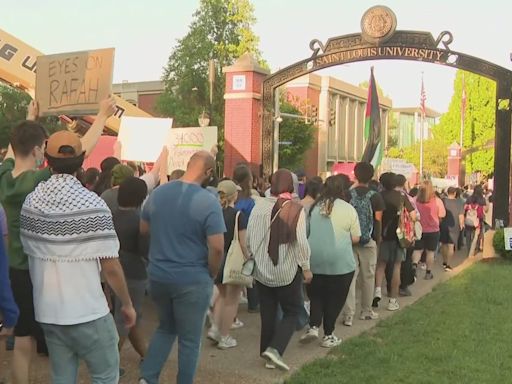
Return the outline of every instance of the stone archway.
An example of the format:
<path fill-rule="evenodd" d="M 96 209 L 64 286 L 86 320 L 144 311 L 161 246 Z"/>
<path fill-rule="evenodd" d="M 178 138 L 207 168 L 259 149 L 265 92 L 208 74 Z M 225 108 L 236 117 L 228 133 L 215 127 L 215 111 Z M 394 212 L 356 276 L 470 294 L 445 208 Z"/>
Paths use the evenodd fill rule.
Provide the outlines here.
<path fill-rule="evenodd" d="M 509 213 L 511 129 L 512 71 L 482 59 L 451 50 L 450 46 L 454 39 L 450 32 L 444 31 L 435 40 L 430 32 L 412 31 L 396 31 L 396 17 L 389 8 L 382 6 L 371 7 L 364 15 L 361 22 L 362 32 L 331 38 L 325 44 L 316 39 L 310 42 L 311 56 L 287 67 L 269 76 L 264 80 L 262 97 L 263 107 L 261 138 L 261 160 L 263 172 L 269 174 L 277 167 L 274 154 L 276 144 L 274 137 L 275 132 L 276 94 L 277 88 L 296 78 L 325 68 L 348 63 L 372 60 L 393 59 L 427 62 L 464 70 L 478 74 L 496 81 L 495 169 L 494 200 L 493 218 L 501 220 L 507 225 Z"/>

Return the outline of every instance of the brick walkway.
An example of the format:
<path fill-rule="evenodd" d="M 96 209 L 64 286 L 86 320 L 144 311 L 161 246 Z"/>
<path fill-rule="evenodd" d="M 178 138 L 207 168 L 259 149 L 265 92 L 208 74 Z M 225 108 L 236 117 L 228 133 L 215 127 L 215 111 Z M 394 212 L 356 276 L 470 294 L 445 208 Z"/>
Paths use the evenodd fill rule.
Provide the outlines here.
<path fill-rule="evenodd" d="M 245 324 L 243 328 L 233 331 L 233 336 L 237 338 L 239 347 L 224 351 L 217 350 L 205 337 L 204 341 L 196 383 L 201 384 L 241 384 L 278 383 L 283 381 L 286 375 L 276 370 L 265 370 L 263 360 L 258 356 L 259 346 L 259 315 L 247 313 L 246 306 L 240 306 L 239 317 Z M 434 286 L 456 274 L 473 262 L 474 258 L 467 260 L 463 251 L 456 255 L 453 265 L 457 266 L 451 274 L 442 271 L 440 257 L 436 262 L 434 270 L 434 279 L 430 281 L 423 280 L 423 272 L 419 271 L 419 279 L 411 288 L 414 296 L 400 299 L 400 303 L 402 308 L 413 303 L 423 296 L 431 291 Z M 328 351 L 318 345 L 312 344 L 305 346 L 299 344 L 298 339 L 302 333 L 296 333 L 283 358 L 294 371 L 307 362 L 326 355 Z M 126 369 L 126 375 L 120 380 L 121 384 L 128 384 L 137 383 L 139 362 L 136 354 L 127 342 L 121 356 L 121 366 Z M 373 327 L 376 321 L 361 321 L 355 318 L 353 327 L 348 327 L 338 324 L 336 334 L 344 339 L 355 336 Z M 50 383 L 47 358 L 38 357 L 32 369 L 31 384 L 45 384 Z M 148 298 L 142 322 L 145 333 L 149 339 L 157 323 L 156 314 Z M 166 366 L 161 379 L 161 383 L 175 383 L 177 357 L 175 348 Z M 11 352 L 0 354 L 0 384 L 2 377 L 8 377 Z M 89 383 L 84 366 L 81 370 L 79 383 Z M 378 310 L 382 320 L 393 314 L 392 313 L 382 308 Z"/>

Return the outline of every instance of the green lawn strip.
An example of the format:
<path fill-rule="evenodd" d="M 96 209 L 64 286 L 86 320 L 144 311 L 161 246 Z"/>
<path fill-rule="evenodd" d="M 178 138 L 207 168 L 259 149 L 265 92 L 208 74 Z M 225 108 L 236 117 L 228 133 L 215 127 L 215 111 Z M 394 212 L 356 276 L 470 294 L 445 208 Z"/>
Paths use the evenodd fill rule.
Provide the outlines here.
<path fill-rule="evenodd" d="M 510 304 L 512 291 L 512 262 L 495 261 L 490 263 L 479 263 L 439 286 L 415 304 L 384 320 L 371 330 L 348 340 L 325 357 L 304 366 L 286 382 L 291 384 L 332 383 L 437 383 L 512 383 L 512 308 Z"/>

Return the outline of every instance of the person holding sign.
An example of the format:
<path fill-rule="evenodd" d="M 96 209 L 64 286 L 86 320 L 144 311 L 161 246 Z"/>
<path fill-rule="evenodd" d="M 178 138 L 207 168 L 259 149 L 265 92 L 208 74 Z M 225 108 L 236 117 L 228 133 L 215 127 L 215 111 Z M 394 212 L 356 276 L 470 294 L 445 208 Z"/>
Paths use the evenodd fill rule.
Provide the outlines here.
<path fill-rule="evenodd" d="M 15 345 L 12 361 L 12 380 L 14 384 L 25 384 L 29 382 L 29 372 L 32 353 L 35 348 L 36 337 L 42 337 L 42 331 L 35 319 L 33 301 L 32 284 L 29 273 L 28 258 L 21 243 L 19 221 L 22 205 L 27 195 L 33 191 L 40 182 L 48 180 L 52 174 L 50 168 L 39 170 L 44 161 L 47 133 L 43 126 L 36 122 L 38 115 L 38 104 L 35 100 L 29 104 L 27 119 L 13 128 L 11 135 L 9 148 L 4 161 L 0 168 L 0 201 L 6 212 L 9 236 L 8 241 L 9 271 L 14 298 L 20 310 L 20 314 L 18 322 L 14 329 Z M 110 97 L 100 102 L 100 109 L 94 123 L 81 141 L 86 157 L 91 153 L 103 131 L 106 120 L 115 112 L 115 100 Z"/>

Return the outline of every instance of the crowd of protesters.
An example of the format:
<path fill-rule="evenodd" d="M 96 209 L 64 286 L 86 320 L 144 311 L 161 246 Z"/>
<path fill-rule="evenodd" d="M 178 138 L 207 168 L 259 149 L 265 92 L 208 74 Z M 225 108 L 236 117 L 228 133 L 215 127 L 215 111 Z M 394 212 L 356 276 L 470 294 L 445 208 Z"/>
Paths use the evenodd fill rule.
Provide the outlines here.
<path fill-rule="evenodd" d="M 290 369 L 282 357 L 295 331 L 306 328 L 299 342 L 306 345 L 317 340 L 322 347 L 331 348 L 342 343 L 335 333 L 337 322 L 352 327 L 355 317 L 362 321 L 376 321 L 386 279 L 389 312 L 400 309 L 399 296 L 412 294 L 409 288 L 424 265 L 426 281 L 432 279 L 435 256 L 440 251 L 445 272 L 451 271 L 453 255 L 464 237 L 472 253 L 482 249 L 489 199 L 480 185 L 465 199 L 458 189 L 450 187 L 440 195 L 428 180 L 408 191 L 406 177 L 387 172 L 376 181 L 372 164 L 357 163 L 354 183 L 345 175 L 307 178 L 282 168 L 267 178 L 258 178 L 247 164 L 237 165 L 231 178 L 217 180 L 215 156 L 202 150 L 191 157 L 186 170 L 168 170 L 165 147 L 149 173 L 132 163 L 123 164 L 117 157 L 106 158 L 99 169 L 81 169 L 85 158 L 92 152 L 102 132 L 106 120 L 114 111 L 114 100 L 103 100 L 94 123 L 82 139 L 67 130 L 49 136 L 37 120 L 37 102 L 30 103 L 28 119 L 13 127 L 9 149 L 0 168 L 0 193 L 2 234 L 0 248 L 0 338 L 15 335 L 11 371 L 13 384 L 28 384 L 31 358 L 37 342 L 47 346 L 54 383 L 77 383 L 79 360 L 85 360 L 92 383 L 117 383 L 122 372 L 119 353 L 127 338 L 140 358 L 140 383 L 156 384 L 176 340 L 179 347 L 177 383 L 192 383 L 196 372 L 207 313 L 210 325 L 207 335 L 221 351 L 239 345 L 230 331 L 244 326 L 237 316 L 240 301 L 246 299 L 249 312 L 261 314 L 260 354 L 267 368 Z M 252 285 L 227 283 L 225 269 L 233 242 L 237 244 L 246 263 L 253 262 Z M 160 320 L 148 346 L 140 328 L 144 299 L 149 292 Z M 414 225 L 415 239 L 405 247 L 402 241 L 402 214 Z M 356 310 L 356 290 L 360 289 L 359 314 Z"/>

